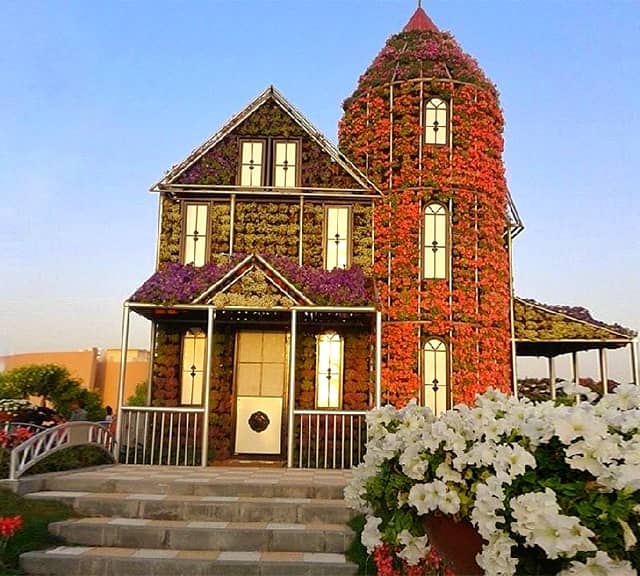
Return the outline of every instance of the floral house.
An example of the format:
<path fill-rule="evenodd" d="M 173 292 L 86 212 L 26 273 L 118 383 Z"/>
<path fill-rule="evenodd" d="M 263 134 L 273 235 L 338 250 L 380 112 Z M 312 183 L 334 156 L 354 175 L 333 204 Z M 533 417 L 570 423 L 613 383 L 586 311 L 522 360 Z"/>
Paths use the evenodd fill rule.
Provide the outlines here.
<path fill-rule="evenodd" d="M 156 271 L 124 304 L 122 350 L 127 349 L 131 313 L 150 319 L 152 359 L 147 406 L 127 406 L 121 392 L 117 433 L 124 462 L 202 465 L 232 459 L 280 462 L 299 467 L 351 467 L 361 460 L 366 437 L 365 412 L 384 403 L 403 405 L 413 398 L 438 413 L 491 387 L 517 394 L 516 355 L 548 357 L 552 395 L 555 382 L 554 358 L 572 353 L 575 378 L 579 378 L 577 352 L 597 348 L 606 389 L 606 349 L 628 346 L 637 375 L 633 331 L 596 322 L 585 310 L 553 307 L 514 297 L 511 268 L 512 240 L 524 228 L 507 187 L 503 162 L 503 120 L 496 87 L 449 33 L 441 32 L 419 6 L 403 30 L 389 39 L 344 103 L 337 148 L 273 87 L 268 88 L 153 186 L 159 203 Z"/>

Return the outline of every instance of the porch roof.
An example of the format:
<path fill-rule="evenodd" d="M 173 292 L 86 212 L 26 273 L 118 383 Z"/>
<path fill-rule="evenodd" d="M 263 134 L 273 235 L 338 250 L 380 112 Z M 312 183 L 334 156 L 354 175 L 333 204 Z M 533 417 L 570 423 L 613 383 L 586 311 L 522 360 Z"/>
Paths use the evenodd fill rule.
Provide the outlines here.
<path fill-rule="evenodd" d="M 373 279 L 366 276 L 358 266 L 348 270 L 336 269 L 330 271 L 297 265 L 283 257 L 252 254 L 226 256 L 218 262 L 199 267 L 174 263 L 166 263 L 134 292 L 128 301 L 134 308 L 142 304 L 162 307 L 199 308 L 213 305 L 218 309 L 256 309 L 267 310 L 288 309 L 294 307 L 313 307 L 338 309 L 347 308 L 376 308 L 378 300 Z"/>
<path fill-rule="evenodd" d="M 619 348 L 627 345 L 638 335 L 635 331 L 616 324 L 610 324 L 594 319 L 586 308 L 542 304 L 530 299 L 514 298 L 514 325 L 517 354 L 521 356 L 542 356 L 551 357 L 567 353 L 586 350 L 608 348 Z"/>

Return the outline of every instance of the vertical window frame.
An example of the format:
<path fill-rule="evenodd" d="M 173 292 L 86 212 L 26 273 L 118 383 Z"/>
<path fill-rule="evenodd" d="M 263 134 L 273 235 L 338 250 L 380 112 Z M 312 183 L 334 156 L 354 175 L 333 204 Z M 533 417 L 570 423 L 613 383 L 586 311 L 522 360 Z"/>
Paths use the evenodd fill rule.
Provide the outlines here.
<path fill-rule="evenodd" d="M 263 188 L 268 177 L 267 170 L 267 151 L 269 144 L 267 140 L 258 138 L 247 138 L 239 140 L 239 156 L 237 181 L 239 186 L 243 188 Z M 244 163 L 243 159 L 244 155 L 244 144 L 260 144 L 262 147 L 261 162 L 260 160 L 261 175 L 259 184 L 243 184 L 242 178 Z"/>
<path fill-rule="evenodd" d="M 205 201 L 186 201 L 183 203 L 182 218 L 183 226 L 181 248 L 181 258 L 180 260 L 183 265 L 191 264 L 197 267 L 203 266 L 209 262 L 210 258 L 210 241 L 211 237 L 210 222 L 210 218 L 211 212 L 210 207 L 210 203 Z M 187 261 L 188 253 L 188 239 L 194 235 L 187 229 L 188 221 L 188 214 L 190 206 L 200 207 L 204 207 L 205 211 L 205 229 L 202 235 L 198 233 L 197 239 L 204 238 L 204 256 L 202 264 L 194 261 Z"/>
<path fill-rule="evenodd" d="M 432 96 L 425 100 L 423 109 L 424 119 L 424 133 L 423 140 L 426 145 L 439 146 L 448 146 L 450 139 L 450 100 L 440 96 Z M 439 141 L 438 135 L 441 125 L 437 118 L 444 107 L 444 123 L 443 128 L 445 136 L 443 141 Z M 437 129 L 434 130 L 434 124 L 429 122 L 429 114 L 432 110 L 435 112 L 437 125 Z M 433 134 L 433 138 L 429 137 Z"/>
<path fill-rule="evenodd" d="M 345 362 L 344 353 L 344 337 L 336 331 L 328 330 L 316 335 L 316 355 L 315 378 L 315 409 L 337 410 L 341 410 L 343 403 L 344 367 Z M 331 344 L 331 340 L 336 338 L 339 340 L 339 363 L 338 378 L 337 401 L 337 405 L 331 405 L 331 382 L 328 383 L 327 398 L 327 405 L 320 405 L 321 379 L 326 377 L 327 371 L 321 371 L 320 361 L 321 355 L 321 348 L 324 342 Z"/>
<path fill-rule="evenodd" d="M 329 244 L 330 240 L 329 223 L 329 211 L 336 209 L 343 209 L 347 210 L 347 220 L 345 244 L 346 248 L 345 261 L 344 269 L 349 269 L 351 266 L 353 249 L 352 244 L 353 232 L 352 234 L 353 212 L 353 208 L 351 205 L 339 204 L 326 204 L 324 207 L 323 238 L 323 266 L 325 270 L 331 270 L 335 268 L 343 268 L 339 265 L 329 269 Z"/>
<path fill-rule="evenodd" d="M 272 155 L 271 166 L 271 183 L 272 187 L 277 188 L 294 189 L 300 187 L 301 169 L 301 164 L 300 160 L 301 156 L 301 141 L 298 139 L 288 139 L 281 138 L 277 139 L 273 139 L 270 145 L 270 151 Z M 289 186 L 276 186 L 277 168 L 277 148 L 278 144 L 295 144 L 295 157 L 293 165 L 295 172 L 294 183 Z"/>
<path fill-rule="evenodd" d="M 429 407 L 437 415 L 448 409 L 450 402 L 449 344 L 445 339 L 438 336 L 426 336 L 421 347 L 422 387 L 422 391 L 423 405 Z M 444 387 L 444 406 L 439 406 L 437 400 L 438 391 L 433 390 L 434 382 L 437 387 Z M 444 362 L 444 368 L 442 372 L 444 375 L 444 385 L 438 381 L 438 361 Z M 426 354 L 433 354 L 434 379 L 427 381 L 433 375 L 427 372 L 430 365 Z M 436 342 L 438 347 L 433 347 Z"/>
<path fill-rule="evenodd" d="M 426 203 L 422 210 L 421 233 L 421 273 L 423 281 L 438 280 L 448 280 L 450 273 L 449 269 L 450 265 L 451 242 L 450 211 L 448 207 L 443 203 L 437 200 L 433 200 Z M 434 241 L 438 242 L 438 238 L 427 239 L 427 219 L 432 217 L 434 231 L 437 231 L 437 218 L 444 218 L 444 231 L 443 246 L 437 246 L 437 250 L 442 250 L 444 257 L 444 270 L 442 275 L 437 275 L 437 270 L 438 266 L 434 263 L 432 272 L 428 265 L 428 261 L 434 259 L 433 250 L 436 245 L 433 244 Z M 438 213 L 434 212 L 432 207 L 437 207 L 441 212 Z"/>
<path fill-rule="evenodd" d="M 205 381 L 206 375 L 206 366 L 207 360 L 206 356 L 207 344 L 207 338 L 206 334 L 201 328 L 188 328 L 181 336 L 180 365 L 180 394 L 179 401 L 181 406 L 200 406 L 204 405 L 204 394 L 208 389 L 208 385 Z M 191 358 L 192 365 L 188 367 L 184 364 L 186 363 L 188 350 L 187 351 L 188 342 L 194 340 L 202 340 L 203 348 L 201 361 L 202 365 L 201 369 L 197 368 L 196 363 L 197 358 Z M 197 374 L 201 374 L 201 385 L 199 402 L 194 402 L 194 379 Z M 185 389 L 188 384 L 190 387 L 190 402 L 185 402 Z M 186 382 L 185 374 L 191 375 L 191 383 Z M 193 349 L 194 356 L 196 352 L 196 345 L 194 341 Z"/>

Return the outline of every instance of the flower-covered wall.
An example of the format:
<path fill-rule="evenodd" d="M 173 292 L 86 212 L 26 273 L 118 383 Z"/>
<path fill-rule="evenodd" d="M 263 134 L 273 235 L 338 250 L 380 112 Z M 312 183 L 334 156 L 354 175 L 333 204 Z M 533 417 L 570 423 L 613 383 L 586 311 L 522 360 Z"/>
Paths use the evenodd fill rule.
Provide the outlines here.
<path fill-rule="evenodd" d="M 352 263 L 369 273 L 372 260 L 372 228 L 373 209 L 370 199 L 342 198 L 334 193 L 341 189 L 348 191 L 361 188 L 361 184 L 337 162 L 275 101 L 269 100 L 259 107 L 220 141 L 176 178 L 175 185 L 236 186 L 240 160 L 240 141 L 244 138 L 268 139 L 277 138 L 297 139 L 300 143 L 300 185 L 307 193 L 318 194 L 318 198 L 307 196 L 303 199 L 302 259 L 306 266 L 323 267 L 323 241 L 325 208 L 327 204 L 346 203 L 352 205 Z M 162 196 L 159 248 L 159 263 L 180 261 L 184 222 L 183 204 L 187 201 L 207 202 L 210 227 L 209 252 L 211 257 L 230 252 L 285 256 L 294 261 L 299 260 L 300 224 L 300 197 L 293 195 L 273 198 L 236 196 L 232 222 L 231 191 L 217 190 L 216 195 L 198 193 L 197 189 L 189 188 L 190 192 L 176 197 Z M 322 194 L 323 189 L 332 189 L 332 198 Z M 230 246 L 230 234 L 233 227 L 233 246 Z"/>
<path fill-rule="evenodd" d="M 452 402 L 471 401 L 477 393 L 491 386 L 508 391 L 511 376 L 509 311 L 510 307 L 509 255 L 505 246 L 508 195 L 501 155 L 503 120 L 496 91 L 472 58 L 465 54 L 450 35 L 433 30 L 413 30 L 393 36 L 360 80 L 355 93 L 345 101 L 339 136 L 341 150 L 383 191 L 385 199 L 377 203 L 375 214 L 375 273 L 385 316 L 383 332 L 384 360 L 383 383 L 387 386 L 386 398 L 399 405 L 420 394 L 419 350 L 426 337 L 441 337 L 450 349 Z M 438 201 L 451 210 L 450 243 L 450 279 L 421 279 L 421 242 L 422 210 L 427 202 Z M 423 125 L 425 101 L 435 96 L 449 103 L 451 134 L 446 145 L 426 144 Z"/>

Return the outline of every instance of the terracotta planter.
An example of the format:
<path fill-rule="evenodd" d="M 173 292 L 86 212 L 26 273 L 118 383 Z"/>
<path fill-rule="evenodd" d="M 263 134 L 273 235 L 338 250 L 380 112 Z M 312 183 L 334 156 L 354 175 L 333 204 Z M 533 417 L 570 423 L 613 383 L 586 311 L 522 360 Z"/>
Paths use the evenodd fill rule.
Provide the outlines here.
<path fill-rule="evenodd" d="M 477 576 L 485 574 L 477 564 L 475 558 L 482 548 L 483 540 L 471 523 L 465 520 L 457 521 L 452 516 L 437 514 L 431 514 L 425 518 L 424 524 L 429 540 L 443 558 L 452 568 L 457 576 Z"/>

